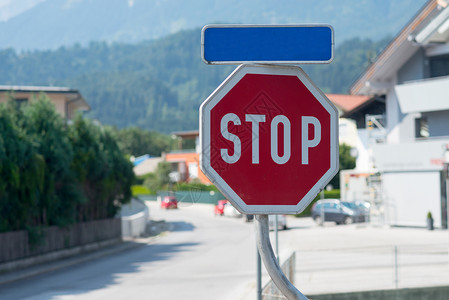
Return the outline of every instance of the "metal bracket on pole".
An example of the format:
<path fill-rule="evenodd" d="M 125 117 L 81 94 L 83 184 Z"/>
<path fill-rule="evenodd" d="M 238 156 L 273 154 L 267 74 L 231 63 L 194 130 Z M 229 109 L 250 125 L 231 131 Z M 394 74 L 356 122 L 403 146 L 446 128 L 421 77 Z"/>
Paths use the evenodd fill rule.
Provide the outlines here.
<path fill-rule="evenodd" d="M 284 295 L 290 300 L 308 300 L 308 298 L 302 294 L 299 290 L 294 287 L 292 283 L 288 280 L 282 271 L 272 249 L 269 237 L 268 215 L 255 215 L 256 237 L 257 245 L 263 262 L 270 276 L 275 284 Z"/>

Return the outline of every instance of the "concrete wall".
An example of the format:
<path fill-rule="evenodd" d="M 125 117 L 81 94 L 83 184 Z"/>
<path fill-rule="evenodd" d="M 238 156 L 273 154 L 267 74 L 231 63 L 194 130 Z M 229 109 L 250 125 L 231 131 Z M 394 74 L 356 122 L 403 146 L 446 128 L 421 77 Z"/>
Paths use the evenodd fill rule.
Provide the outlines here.
<path fill-rule="evenodd" d="M 432 213 L 435 227 L 441 227 L 441 207 L 440 203 L 441 199 L 440 172 L 436 171 L 421 172 L 417 171 L 410 171 L 408 172 L 390 172 L 382 174 L 382 180 L 384 196 L 385 210 L 385 216 L 387 223 L 392 225 L 409 226 L 415 226 L 426 227 L 426 216 L 429 211 Z"/>
<path fill-rule="evenodd" d="M 409 142 L 415 140 L 415 122 L 416 118 L 421 116 L 421 113 L 412 113 L 404 114 L 401 109 L 396 92 L 393 89 L 388 95 L 386 100 L 387 120 L 387 142 L 392 143 Z"/>
<path fill-rule="evenodd" d="M 371 201 L 371 191 L 369 187 L 367 182 L 370 175 L 374 175 L 374 173 L 370 171 L 352 170 L 340 170 L 340 195 L 341 200 L 346 201 Z"/>
<path fill-rule="evenodd" d="M 444 300 L 448 299 L 449 291 L 449 286 L 443 286 L 441 287 L 433 287 L 417 288 L 403 289 L 389 290 L 367 291 L 348 293 L 333 294 L 313 295 L 306 295 L 312 300 L 367 300 L 365 299 L 375 300 Z"/>
<path fill-rule="evenodd" d="M 415 137 L 415 118 L 421 114 L 404 114 L 401 110 L 397 95 L 394 89 L 390 89 L 386 96 L 386 104 L 387 126 L 388 130 L 387 141 L 390 143 L 396 143 L 413 140 Z M 424 62 L 426 58 L 423 50 L 419 50 L 397 71 L 395 84 L 401 84 L 408 81 L 419 80 L 425 78 L 426 68 Z"/>
<path fill-rule="evenodd" d="M 424 50 L 420 49 L 398 70 L 397 75 L 397 80 L 399 84 L 409 81 L 422 79 L 425 78 L 425 69 L 424 58 L 425 60 Z"/>
<path fill-rule="evenodd" d="M 389 91 L 386 97 L 386 116 L 387 122 L 386 126 L 387 132 L 387 143 L 399 143 L 400 139 L 400 130 L 399 125 L 402 119 L 402 115 L 400 111 L 399 103 L 394 89 Z"/>
<path fill-rule="evenodd" d="M 144 203 L 144 202 L 136 199 L 132 199 L 130 203 L 123 206 L 121 212 L 121 224 L 122 236 L 127 237 L 139 237 L 143 235 L 146 231 L 146 227 L 148 223 L 149 219 L 149 211 L 148 207 Z"/>

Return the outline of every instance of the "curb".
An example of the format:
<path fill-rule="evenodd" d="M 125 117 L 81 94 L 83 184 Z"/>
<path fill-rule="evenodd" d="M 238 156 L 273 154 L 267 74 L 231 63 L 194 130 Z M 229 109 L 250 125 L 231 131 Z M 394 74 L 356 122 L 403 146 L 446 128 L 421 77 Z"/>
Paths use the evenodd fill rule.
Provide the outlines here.
<path fill-rule="evenodd" d="M 127 251 L 150 244 L 154 243 L 167 233 L 173 229 L 172 224 L 168 224 L 163 221 L 158 223 L 165 226 L 157 226 L 162 230 L 157 233 L 152 232 L 152 236 L 135 238 L 125 238 L 115 243 L 111 241 L 96 243 L 59 251 L 43 255 L 49 258 L 41 258 L 35 257 L 22 260 L 24 261 L 13 262 L 20 267 L 16 270 L 6 271 L 0 274 L 0 286 L 39 275 L 51 272 L 72 266 L 78 264 L 90 261 L 111 255 Z M 25 266 L 31 264 L 25 260 L 37 260 L 42 259 L 41 263 L 31 266 Z M 21 263 L 23 267 L 20 268 Z"/>

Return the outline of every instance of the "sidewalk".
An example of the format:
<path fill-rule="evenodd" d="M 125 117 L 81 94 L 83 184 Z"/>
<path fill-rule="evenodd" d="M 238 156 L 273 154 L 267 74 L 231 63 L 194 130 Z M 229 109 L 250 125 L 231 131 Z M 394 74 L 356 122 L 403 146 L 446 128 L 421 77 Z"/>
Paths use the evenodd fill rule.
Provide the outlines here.
<path fill-rule="evenodd" d="M 449 286 L 449 234 L 447 230 L 438 230 L 430 231 L 420 228 L 377 227 L 364 224 L 357 224 L 342 226 L 337 226 L 332 223 L 327 223 L 322 227 L 315 224 L 312 219 L 288 217 L 288 226 L 292 229 L 279 232 L 279 249 L 281 262 L 287 258 L 288 253 L 296 251 L 296 268 L 294 285 L 304 294 L 308 296 L 324 294 L 379 290 L 404 289 L 438 286 Z M 255 299 L 256 292 L 254 284 L 247 283 L 246 290 L 240 299 Z M 271 244 L 275 246 L 274 233 L 270 233 Z"/>

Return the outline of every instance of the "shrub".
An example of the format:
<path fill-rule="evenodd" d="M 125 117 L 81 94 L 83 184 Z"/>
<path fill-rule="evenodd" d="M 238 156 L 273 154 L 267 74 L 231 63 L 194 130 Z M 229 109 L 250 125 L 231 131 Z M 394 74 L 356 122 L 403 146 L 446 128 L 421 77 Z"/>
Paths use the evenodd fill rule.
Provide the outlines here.
<path fill-rule="evenodd" d="M 46 96 L 42 94 L 35 98 L 22 108 L 18 108 L 13 100 L 0 105 L 0 188 L 0 232 L 25 229 L 31 234 L 36 231 L 34 229 L 52 225 L 65 226 L 75 222 L 113 217 L 122 203 L 129 201 L 131 197 L 131 186 L 134 176 L 131 163 L 123 155 L 109 132 L 78 115 L 70 126 L 55 110 L 54 106 Z"/>

